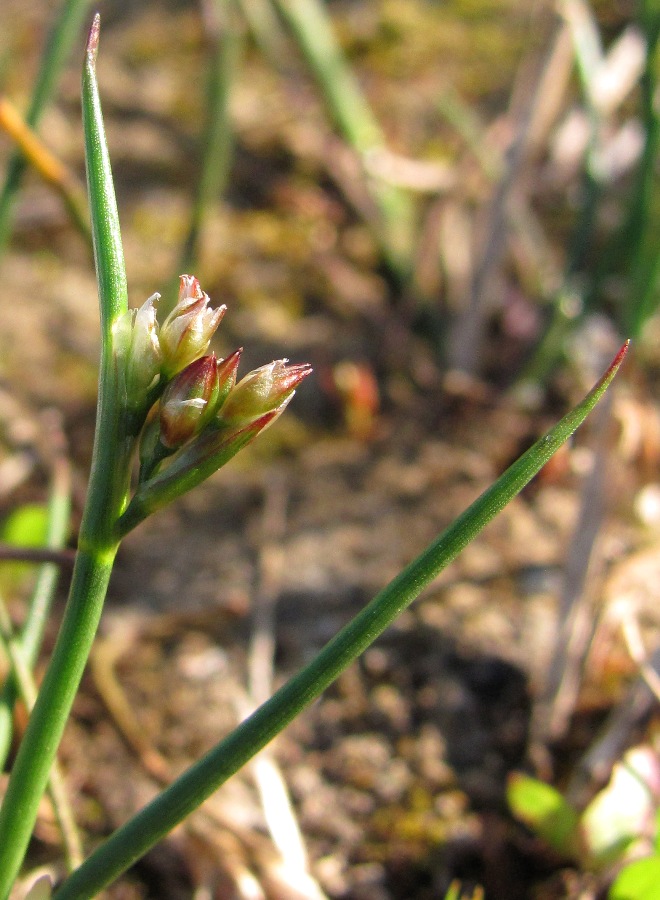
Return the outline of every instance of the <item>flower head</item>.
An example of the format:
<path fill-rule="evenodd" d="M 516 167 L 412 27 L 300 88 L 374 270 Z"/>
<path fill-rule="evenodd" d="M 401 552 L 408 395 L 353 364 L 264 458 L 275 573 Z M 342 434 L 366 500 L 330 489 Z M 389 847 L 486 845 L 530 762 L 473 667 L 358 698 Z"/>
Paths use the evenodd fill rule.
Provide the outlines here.
<path fill-rule="evenodd" d="M 124 535 L 150 514 L 200 483 L 224 465 L 269 425 L 277 419 L 293 396 L 296 388 L 312 371 L 308 364 L 288 366 L 285 360 L 279 360 L 255 370 L 227 391 L 227 386 L 233 384 L 241 351 L 237 351 L 225 360 L 216 363 L 218 376 L 218 394 L 208 398 L 207 376 L 214 371 L 209 356 L 194 363 L 163 393 L 162 404 L 166 419 L 172 415 L 163 432 L 163 413 L 147 422 L 141 449 L 140 485 L 119 524 Z M 177 442 L 184 438 L 177 450 L 166 447 L 162 440 Z M 170 459 L 166 466 L 159 466 L 169 455 Z M 188 369 L 197 374 L 189 376 Z"/>
<path fill-rule="evenodd" d="M 311 372 L 310 365 L 288 365 L 285 359 L 277 360 L 253 371 L 236 384 L 237 369 L 242 351 L 238 349 L 223 360 L 205 352 L 226 310 L 224 305 L 214 309 L 209 307 L 209 298 L 193 275 L 181 275 L 178 303 L 158 330 L 155 305 L 159 295 L 153 294 L 139 310 L 129 312 L 119 318 L 114 329 L 118 380 L 123 397 L 125 436 L 139 443 L 140 466 L 137 489 L 121 519 L 118 533 L 124 534 L 153 511 L 198 484 L 228 461 L 282 413 L 299 385 Z"/>
<path fill-rule="evenodd" d="M 209 297 L 201 288 L 198 281 L 194 276 L 182 275 L 180 279 L 179 298 L 176 305 L 163 324 L 160 331 L 160 344 L 163 356 L 162 372 L 165 378 L 170 378 L 205 353 L 212 337 L 227 308 L 223 305 L 215 309 L 209 308 Z"/>

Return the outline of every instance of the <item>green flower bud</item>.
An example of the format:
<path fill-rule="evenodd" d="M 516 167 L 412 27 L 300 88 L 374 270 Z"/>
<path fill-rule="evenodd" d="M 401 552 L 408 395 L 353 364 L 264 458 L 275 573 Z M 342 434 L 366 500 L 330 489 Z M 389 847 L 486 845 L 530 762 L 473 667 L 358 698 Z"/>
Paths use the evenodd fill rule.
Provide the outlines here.
<path fill-rule="evenodd" d="M 159 341 L 155 307 L 160 295 L 155 293 L 137 310 L 130 310 L 120 317 L 114 327 L 114 336 L 117 353 L 120 384 L 125 408 L 133 415 L 144 415 L 153 401 L 151 393 L 158 382 L 162 361 L 162 355 Z"/>

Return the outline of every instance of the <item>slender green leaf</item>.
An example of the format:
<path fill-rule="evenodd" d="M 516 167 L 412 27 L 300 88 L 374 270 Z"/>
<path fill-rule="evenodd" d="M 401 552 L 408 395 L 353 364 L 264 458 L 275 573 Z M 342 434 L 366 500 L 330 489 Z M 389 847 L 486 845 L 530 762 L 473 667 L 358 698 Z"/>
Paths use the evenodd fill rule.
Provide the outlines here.
<path fill-rule="evenodd" d="M 102 339 L 107 340 L 109 330 L 119 316 L 128 309 L 126 276 L 116 200 L 95 69 L 99 43 L 100 19 L 98 13 L 94 19 L 86 50 L 82 84 L 82 103 L 88 189 L 101 313 Z"/>
<path fill-rule="evenodd" d="M 40 566 L 21 636 L 22 647 L 28 667 L 33 667 L 41 645 L 59 576 L 59 567 L 51 562 Z M 71 501 L 71 486 L 70 469 L 62 449 L 55 460 L 53 478 L 47 510 L 48 517 L 45 536 L 45 547 L 59 551 L 64 545 L 68 535 Z M 4 767 L 10 748 L 13 729 L 13 708 L 16 697 L 16 685 L 12 678 L 8 678 L 0 691 L 0 770 Z"/>
<path fill-rule="evenodd" d="M 27 123 L 32 129 L 36 129 L 43 113 L 54 91 L 58 77 L 77 37 L 90 0 L 65 0 L 56 19 L 43 55 L 29 107 L 25 119 Z M 17 152 L 9 160 L 6 178 L 0 196 L 0 256 L 5 248 L 11 232 L 12 216 L 15 200 L 26 165 L 23 155 Z"/>
<path fill-rule="evenodd" d="M 100 17 L 96 14 L 90 31 L 83 68 L 82 89 L 82 104 L 86 167 L 101 322 L 101 357 L 95 438 L 89 489 L 81 530 L 79 546 L 83 546 L 89 533 L 94 534 L 93 542 L 97 543 L 102 532 L 109 547 L 117 547 L 113 532 L 115 519 L 124 506 L 128 489 L 128 459 L 132 448 L 126 441 L 117 446 L 125 432 L 115 356 L 113 325 L 128 311 L 127 283 L 117 205 L 96 74 L 96 62 L 99 41 Z"/>

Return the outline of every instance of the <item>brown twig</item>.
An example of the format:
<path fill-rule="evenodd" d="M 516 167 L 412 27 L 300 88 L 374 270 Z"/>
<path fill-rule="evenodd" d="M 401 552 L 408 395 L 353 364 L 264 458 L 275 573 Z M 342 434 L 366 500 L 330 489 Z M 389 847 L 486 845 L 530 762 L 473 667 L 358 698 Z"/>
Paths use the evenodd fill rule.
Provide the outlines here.
<path fill-rule="evenodd" d="M 526 159 L 532 126 L 536 121 L 535 112 L 546 83 L 545 74 L 554 57 L 554 45 L 561 33 L 555 26 L 555 33 L 549 43 L 550 49 L 541 62 L 529 61 L 520 69 L 519 84 L 524 85 L 525 97 L 516 116 L 515 110 L 511 114 L 513 135 L 505 154 L 503 171 L 490 204 L 483 248 L 472 275 L 468 303 L 455 324 L 448 343 L 450 350 L 449 366 L 475 374 L 479 368 L 483 333 L 488 312 L 488 294 L 493 274 L 501 260 L 506 248 L 509 229 L 511 199 L 513 195 Z"/>
<path fill-rule="evenodd" d="M 14 141 L 25 158 L 41 176 L 44 180 L 59 192 L 74 222 L 87 241 L 91 246 L 91 235 L 87 219 L 85 194 L 77 179 L 69 170 L 46 146 L 43 142 L 29 126 L 8 98 L 0 96 L 0 126 Z"/>
<path fill-rule="evenodd" d="M 172 777 L 172 769 L 168 762 L 153 745 L 150 736 L 138 721 L 132 706 L 116 676 L 115 667 L 118 660 L 125 652 L 132 636 L 128 634 L 113 634 L 112 637 L 97 641 L 90 656 L 90 665 L 95 686 L 112 717 L 119 731 L 127 743 L 137 754 L 141 764 L 147 772 L 161 784 L 168 784 Z"/>
<path fill-rule="evenodd" d="M 246 699 L 246 709 L 240 711 L 245 715 L 269 698 L 273 689 L 273 663 L 275 651 L 275 608 L 285 564 L 283 542 L 286 530 L 287 489 L 282 477 L 270 471 L 267 477 L 262 525 L 262 539 L 259 557 L 259 576 L 254 598 L 253 629 L 250 643 L 248 667 L 249 695 Z M 325 895 L 309 872 L 308 854 L 291 802 L 285 780 L 271 752 L 267 749 L 256 756 L 250 767 L 260 798 L 270 835 L 281 857 L 278 878 L 292 890 L 294 885 L 298 896 L 314 900 L 324 900 Z"/>
<path fill-rule="evenodd" d="M 75 551 L 71 549 L 63 549 L 59 550 L 41 547 L 21 547 L 0 542 L 0 562 L 21 562 L 38 564 L 45 563 L 54 563 L 61 566 L 72 567 L 75 557 Z"/>
<path fill-rule="evenodd" d="M 638 622 L 627 610 L 621 624 L 626 647 L 632 659 L 638 666 L 640 675 L 654 695 L 657 701 L 660 702 L 660 677 L 650 661 L 646 650 L 644 646 Z"/>

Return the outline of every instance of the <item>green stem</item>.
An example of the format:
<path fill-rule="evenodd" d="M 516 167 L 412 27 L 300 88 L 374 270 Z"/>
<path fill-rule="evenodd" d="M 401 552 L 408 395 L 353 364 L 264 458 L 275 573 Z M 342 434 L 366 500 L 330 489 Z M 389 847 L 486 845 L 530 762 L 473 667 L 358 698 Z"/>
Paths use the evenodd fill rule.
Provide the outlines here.
<path fill-rule="evenodd" d="M 132 441 L 127 439 L 115 368 L 113 324 L 127 310 L 126 281 L 117 209 L 95 72 L 100 22 L 97 14 L 89 36 L 83 74 L 83 116 L 88 184 L 101 317 L 101 364 L 95 440 L 89 484 L 69 598 L 53 654 L 15 762 L 0 813 L 0 899 L 6 900 L 17 876 L 31 835 L 39 804 L 96 633 L 118 544 L 113 534 L 115 523 L 126 503 Z"/>
<path fill-rule="evenodd" d="M 584 400 L 522 456 L 416 559 L 407 567 L 343 629 L 323 649 L 312 662 L 290 680 L 230 734 L 98 848 L 64 883 L 54 895 L 54 900 L 83 900 L 94 896 L 134 863 L 233 775 L 329 686 L 346 667 L 357 658 L 529 481 L 582 422 L 601 397 L 621 364 L 627 348 L 626 343 L 604 376 Z"/>
<path fill-rule="evenodd" d="M 42 795 L 46 787 L 54 758 L 83 672 L 98 624 L 115 554 L 107 550 L 102 553 L 80 552 L 76 560 L 70 596 L 51 661 L 41 687 L 13 768 L 0 814 L 0 897 L 7 898 L 19 872 L 31 835 Z"/>
<path fill-rule="evenodd" d="M 82 846 L 69 799 L 65 780 L 56 759 L 51 766 L 49 778 L 49 792 L 62 837 L 68 870 L 72 871 L 83 862 Z M 37 689 L 19 638 L 15 635 L 4 599 L 0 597 L 0 637 L 11 664 L 12 673 L 20 695 L 28 711 L 32 710 L 36 701 Z"/>

